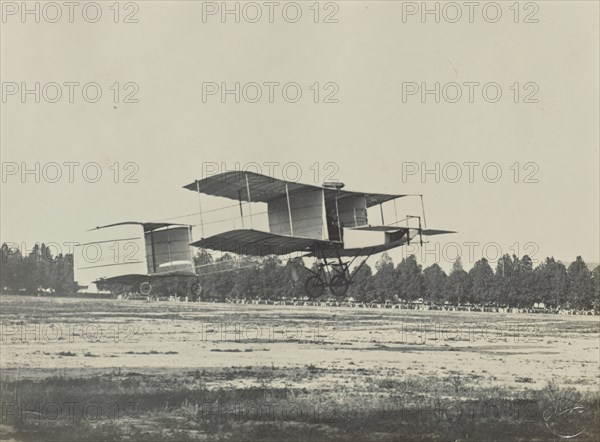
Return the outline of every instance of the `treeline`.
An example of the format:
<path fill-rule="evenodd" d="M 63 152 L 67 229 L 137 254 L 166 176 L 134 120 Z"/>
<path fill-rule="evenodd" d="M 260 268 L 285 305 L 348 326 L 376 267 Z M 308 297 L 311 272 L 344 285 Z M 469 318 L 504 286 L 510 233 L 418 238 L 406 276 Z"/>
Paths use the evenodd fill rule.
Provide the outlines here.
<path fill-rule="evenodd" d="M 429 303 L 458 305 L 471 304 L 531 308 L 537 303 L 544 303 L 549 309 L 557 307 L 582 310 L 600 309 L 600 265 L 591 271 L 580 256 L 567 267 L 553 258 L 547 258 L 535 267 L 529 256 L 518 257 L 505 255 L 496 263 L 495 270 L 484 257 L 475 263 L 469 271 L 464 270 L 460 258 L 456 260 L 450 272 L 446 273 L 439 265 L 435 264 L 423 269 L 414 256 L 408 256 L 396 265 L 385 252 L 375 264 L 375 271 L 366 263 L 354 276 L 347 296 L 361 302 L 393 302 L 422 300 Z M 226 254 L 216 258 L 203 249 L 195 255 L 195 264 L 202 287 L 202 298 L 220 300 L 228 298 L 264 299 L 305 298 L 304 284 L 309 274 L 301 257 L 287 260 L 272 256 L 263 258 L 245 257 L 238 259 Z M 43 244 L 37 245 L 27 254 L 3 244 L 1 248 L 0 273 L 0 287 L 11 292 L 38 293 L 42 291 L 67 295 L 76 292 L 77 287 L 73 277 L 73 258 L 71 254 L 53 256 L 51 250 Z M 172 280 L 154 287 L 153 291 L 163 294 L 185 296 L 189 285 L 189 277 L 184 281 Z M 115 292 L 125 292 L 132 288 L 120 287 Z"/>
<path fill-rule="evenodd" d="M 407 256 L 397 266 L 385 252 L 375 264 L 375 271 L 366 263 L 354 276 L 347 296 L 362 302 L 393 302 L 422 300 L 427 303 L 460 305 L 469 304 L 530 308 L 537 303 L 544 303 L 549 309 L 558 307 L 586 310 L 594 308 L 600 311 L 600 265 L 591 272 L 580 256 L 567 267 L 561 262 L 549 257 L 535 267 L 529 256 L 518 257 L 505 255 L 498 261 L 494 270 L 485 258 L 478 260 L 469 271 L 464 270 L 460 258 L 455 261 L 448 275 L 437 263 L 423 269 L 414 256 Z M 283 262 L 278 257 L 233 259 L 229 254 L 214 260 L 207 252 L 197 254 L 196 263 L 204 289 L 203 296 L 222 300 L 226 298 L 268 299 L 301 298 L 305 296 L 304 283 L 308 274 L 300 257 Z"/>
<path fill-rule="evenodd" d="M 25 255 L 17 247 L 11 247 L 4 243 L 1 247 L 0 276 L 0 286 L 4 289 L 13 292 L 24 292 L 32 294 L 42 291 L 72 294 L 77 290 L 73 274 L 73 256 L 70 254 L 54 256 L 51 250 L 44 243 L 35 245 L 31 251 Z"/>

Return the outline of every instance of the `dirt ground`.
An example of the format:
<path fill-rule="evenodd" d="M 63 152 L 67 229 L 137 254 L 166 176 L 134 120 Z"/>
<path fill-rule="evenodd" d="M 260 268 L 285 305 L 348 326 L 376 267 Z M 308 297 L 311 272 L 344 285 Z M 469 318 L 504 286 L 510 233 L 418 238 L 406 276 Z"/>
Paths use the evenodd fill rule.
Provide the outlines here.
<path fill-rule="evenodd" d="M 598 434 L 598 393 L 600 389 L 600 327 L 598 316 L 573 316 L 424 311 L 330 307 L 188 303 L 1 296 L 1 330 L 2 432 L 7 440 L 95 439 L 110 436 L 116 440 L 240 440 L 449 440 L 546 440 L 571 436 L 593 440 Z M 511 407 L 510 413 L 490 419 L 470 412 L 468 424 L 449 419 L 447 410 L 438 413 L 435 403 L 468 404 L 480 411 L 483 403 L 494 400 Z M 109 401 L 122 409 L 132 406 L 128 415 L 86 419 L 85 400 Z M 67 417 L 65 392 L 79 389 L 73 398 L 83 410 L 77 425 Z M 248 410 L 266 398 L 279 397 L 271 414 L 250 415 Z M 275 417 L 284 408 L 309 408 L 311 419 L 291 413 Z M 523 427 L 523 410 L 515 412 L 515 404 L 526 408 L 533 425 Z"/>

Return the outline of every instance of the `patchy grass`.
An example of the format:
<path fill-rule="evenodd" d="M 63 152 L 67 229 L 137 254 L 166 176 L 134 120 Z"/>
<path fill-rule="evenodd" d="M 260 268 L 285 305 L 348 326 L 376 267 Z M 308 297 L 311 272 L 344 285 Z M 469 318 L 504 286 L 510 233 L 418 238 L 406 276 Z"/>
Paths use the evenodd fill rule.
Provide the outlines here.
<path fill-rule="evenodd" d="M 428 312 L 283 306 L 163 303 L 105 300 L 0 297 L 0 325 L 7 325 L 3 350 L 1 392 L 3 411 L 0 439 L 82 441 L 114 440 L 185 441 L 191 440 L 268 441 L 384 441 L 393 440 L 532 441 L 561 440 L 578 434 L 574 441 L 600 440 L 597 357 L 598 337 L 597 318 L 448 312 Z M 23 343 L 18 326 L 46 325 L 55 323 L 76 334 L 46 341 L 41 331 Z M 89 339 L 97 325 L 104 332 L 99 342 Z M 249 325 L 239 335 L 237 325 Z M 255 333 L 257 324 L 264 333 Z"/>
<path fill-rule="evenodd" d="M 77 354 L 69 351 L 62 351 L 57 353 L 58 356 L 73 357 L 77 356 Z"/>
<path fill-rule="evenodd" d="M 379 379 L 369 376 L 364 388 L 317 390 L 298 388 L 253 387 L 232 389 L 207 387 L 207 382 L 229 377 L 232 372 L 197 370 L 171 377 L 133 372 L 84 378 L 49 377 L 38 381 L 26 380 L 3 383 L 1 393 L 7 404 L 18 390 L 18 408 L 26 411 L 7 414 L 6 423 L 12 429 L 3 436 L 23 440 L 59 440 L 64 441 L 131 440 L 171 441 L 180 440 L 293 440 L 402 440 L 402 435 L 412 435 L 405 440 L 457 439 L 468 440 L 525 440 L 540 441 L 562 436 L 571 436 L 583 430 L 577 440 L 599 440 L 600 401 L 597 395 L 586 395 L 550 384 L 541 390 L 528 390 L 518 393 L 490 387 L 464 392 L 448 381 L 413 377 L 401 379 Z M 238 369 L 233 372 L 238 377 L 255 378 L 258 372 L 253 369 Z M 54 409 L 66 410 L 69 403 L 73 413 L 57 418 Z M 271 380 L 283 375 L 277 372 Z"/>

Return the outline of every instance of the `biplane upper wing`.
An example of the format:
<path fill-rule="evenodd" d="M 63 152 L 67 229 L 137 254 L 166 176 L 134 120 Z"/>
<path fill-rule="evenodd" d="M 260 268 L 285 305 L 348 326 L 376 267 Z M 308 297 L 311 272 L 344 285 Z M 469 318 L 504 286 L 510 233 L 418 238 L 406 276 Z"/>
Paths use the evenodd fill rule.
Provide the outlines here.
<path fill-rule="evenodd" d="M 214 250 L 252 256 L 283 255 L 295 252 L 304 252 L 309 253 L 324 249 L 339 250 L 342 246 L 341 242 L 299 237 L 295 237 L 250 229 L 238 229 L 215 235 L 211 237 L 194 242 L 191 245 L 198 247 Z"/>
<path fill-rule="evenodd" d="M 117 226 L 130 225 L 139 225 L 143 227 L 144 232 L 148 232 L 152 231 L 166 227 L 177 226 L 188 226 L 185 224 L 172 223 L 160 222 L 146 222 L 128 221 L 123 222 L 115 223 L 102 226 L 98 226 L 88 230 L 90 231 L 108 228 Z"/>
<path fill-rule="evenodd" d="M 299 182 L 282 180 L 253 172 L 235 171 L 229 171 L 187 184 L 184 188 L 209 195 L 222 197 L 246 202 L 250 201 L 267 203 L 274 199 L 286 196 L 286 187 L 289 194 L 301 191 L 315 189 L 324 190 L 326 200 L 335 199 L 343 199 L 355 196 L 365 197 L 367 208 L 376 205 L 407 195 L 401 194 L 389 194 L 356 192 L 300 183 Z"/>

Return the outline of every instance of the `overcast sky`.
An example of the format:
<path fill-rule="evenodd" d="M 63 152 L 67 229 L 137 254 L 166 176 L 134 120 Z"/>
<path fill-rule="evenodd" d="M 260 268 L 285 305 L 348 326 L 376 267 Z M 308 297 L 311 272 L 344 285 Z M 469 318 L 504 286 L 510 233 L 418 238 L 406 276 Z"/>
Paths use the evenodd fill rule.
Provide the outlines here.
<path fill-rule="evenodd" d="M 425 263 L 440 261 L 446 269 L 457 244 L 469 269 L 468 251 L 494 259 L 499 246 L 503 253 L 533 254 L 537 260 L 549 255 L 569 262 L 579 255 L 589 262 L 599 262 L 599 122 L 598 1 L 546 1 L 516 15 L 509 2 L 501 2 L 502 17 L 494 24 L 494 10 L 475 10 L 470 24 L 466 6 L 459 22 L 450 24 L 457 10 L 441 10 L 440 24 L 432 16 L 408 15 L 407 2 L 338 2 L 320 6 L 316 24 L 313 2 L 301 3 L 302 17 L 294 24 L 296 9 L 279 4 L 270 23 L 266 6 L 258 23 L 250 23 L 257 11 L 246 8 L 238 24 L 233 16 L 207 15 L 207 2 L 149 2 L 121 8 L 116 22 L 112 2 L 99 2 L 103 16 L 93 24 L 96 11 L 75 9 L 71 24 L 65 7 L 58 23 L 50 23 L 57 11 L 40 10 L 40 24 L 31 16 L 4 9 L 1 37 L 1 76 L 3 91 L 1 115 L 2 190 L 1 241 L 24 243 L 28 249 L 37 241 L 62 243 L 81 240 L 85 228 L 126 220 L 154 221 L 198 211 L 197 194 L 181 188 L 220 162 L 228 169 L 256 162 L 266 174 L 270 163 L 276 163 L 275 176 L 319 185 L 331 171 L 349 190 L 424 194 L 428 227 L 455 230 L 460 233 L 437 238 Z M 398 200 L 399 217 L 420 212 L 419 201 Z M 232 88 L 240 82 L 240 103 L 232 93 L 223 98 L 209 83 Z M 233 203 L 204 197 L 202 206 L 208 210 Z M 94 104 L 94 84 L 82 94 L 82 85 L 96 82 L 103 96 Z M 206 214 L 206 223 L 238 214 L 230 212 Z M 433 89 L 440 83 L 439 104 L 434 93 L 421 97 L 422 86 Z M 23 86 L 33 90 L 40 83 L 39 104 L 34 93 L 21 96 Z M 81 170 L 88 163 L 98 163 L 103 176 L 94 184 L 95 164 Z M 67 162 L 75 162 L 73 182 L 69 182 Z M 271 104 L 267 82 L 277 82 Z M 211 224 L 225 230 L 233 227 L 232 221 Z M 35 162 L 41 169 L 22 177 L 23 166 L 35 171 Z M 197 216 L 172 220 L 197 224 Z M 434 171 L 437 163 L 440 171 L 421 176 L 423 166 Z M 61 164 L 62 175 L 58 180 L 52 163 Z M 259 83 L 263 97 L 255 100 L 257 89 L 251 82 Z M 67 82 L 75 82 L 71 104 Z M 392 205 L 385 211 L 390 220 L 396 216 Z M 52 82 L 59 83 L 62 96 L 58 99 Z M 392 253 L 397 262 L 405 251 Z M 299 86 L 303 96 L 293 102 Z"/>

